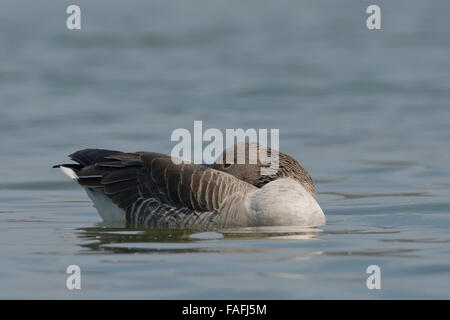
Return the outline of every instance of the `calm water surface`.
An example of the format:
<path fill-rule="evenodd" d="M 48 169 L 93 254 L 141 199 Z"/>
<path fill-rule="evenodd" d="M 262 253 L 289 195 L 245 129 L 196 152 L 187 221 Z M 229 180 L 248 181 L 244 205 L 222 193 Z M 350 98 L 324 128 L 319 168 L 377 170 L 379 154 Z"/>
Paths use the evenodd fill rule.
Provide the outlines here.
<path fill-rule="evenodd" d="M 171 1 L 77 1 L 82 10 L 82 31 L 65 30 L 65 9 L 70 2 L 3 0 L 0 17 L 0 298 L 443 298 L 450 298 L 450 54 L 449 1 L 377 1 L 382 9 L 382 31 L 368 31 L 365 27 L 365 4 L 358 1 Z M 318 199 L 329 222 L 319 229 L 275 228 L 220 230 L 216 232 L 131 230 L 103 224 L 82 190 L 50 165 L 66 161 L 66 154 L 88 147 L 171 152 L 170 133 L 177 128 L 192 129 L 194 120 L 202 120 L 205 128 L 280 128 L 280 149 L 298 159 L 317 181 Z M 82 291 L 68 291 L 65 286 L 67 265 L 78 264 L 82 271 Z M 374 263 L 382 269 L 382 290 L 368 290 L 366 268 Z"/>

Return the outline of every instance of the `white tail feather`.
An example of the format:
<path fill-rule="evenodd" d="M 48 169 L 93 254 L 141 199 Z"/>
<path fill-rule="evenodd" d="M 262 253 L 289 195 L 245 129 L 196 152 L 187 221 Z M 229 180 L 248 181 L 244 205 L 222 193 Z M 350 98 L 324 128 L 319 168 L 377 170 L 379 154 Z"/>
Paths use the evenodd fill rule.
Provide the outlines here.
<path fill-rule="evenodd" d="M 94 204 L 94 206 L 97 210 L 102 218 L 104 222 L 125 222 L 125 211 L 112 202 L 113 201 L 102 192 L 102 191 L 91 188 L 84 188 L 87 194 Z"/>
<path fill-rule="evenodd" d="M 92 201 L 95 207 L 104 221 L 107 222 L 125 222 L 125 212 L 112 202 L 112 200 L 105 195 L 102 191 L 84 187 L 87 194 Z M 60 168 L 62 172 L 72 179 L 77 180 L 79 178 L 75 172 L 75 171 L 67 167 L 61 166 Z"/>
<path fill-rule="evenodd" d="M 64 174 L 65 174 L 72 179 L 77 180 L 78 178 L 78 177 L 74 171 L 74 170 L 71 169 L 63 166 L 60 167 L 60 168 Z"/>

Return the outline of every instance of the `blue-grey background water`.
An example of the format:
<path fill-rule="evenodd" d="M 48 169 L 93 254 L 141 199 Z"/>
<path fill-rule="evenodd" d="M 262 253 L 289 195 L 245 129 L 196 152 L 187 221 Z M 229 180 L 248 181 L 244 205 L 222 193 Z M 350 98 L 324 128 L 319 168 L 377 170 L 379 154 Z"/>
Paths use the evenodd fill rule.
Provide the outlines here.
<path fill-rule="evenodd" d="M 450 155 L 449 151 L 450 129 L 450 3 L 445 0 L 375 1 L 381 8 L 382 30 L 370 31 L 366 28 L 366 1 L 255 1 L 184 0 L 76 1 L 82 12 L 82 30 L 66 30 L 66 9 L 70 1 L 44 1 L 3 0 L 0 6 L 0 298 L 450 298 Z M 168 231 L 124 230 L 104 225 L 81 188 L 50 165 L 67 161 L 70 152 L 89 147 L 169 152 L 174 145 L 169 136 L 175 128 L 192 129 L 194 120 L 202 120 L 204 128 L 280 128 L 280 149 L 298 159 L 317 181 L 318 199 L 329 221 L 326 226 L 310 230 L 283 228 L 257 230 L 245 229 L 213 234 Z M 66 290 L 66 267 L 74 263 L 82 267 L 82 290 Z M 381 290 L 366 289 L 366 268 L 373 263 L 381 268 Z"/>

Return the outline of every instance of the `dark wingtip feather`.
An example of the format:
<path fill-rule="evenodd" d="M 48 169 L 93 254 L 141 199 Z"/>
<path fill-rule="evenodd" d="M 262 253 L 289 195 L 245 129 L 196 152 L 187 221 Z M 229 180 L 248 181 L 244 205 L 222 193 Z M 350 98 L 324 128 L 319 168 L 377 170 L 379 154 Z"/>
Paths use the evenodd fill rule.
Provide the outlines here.
<path fill-rule="evenodd" d="M 98 162 L 102 162 L 107 161 L 107 157 L 113 155 L 111 154 L 122 153 L 119 151 L 99 149 L 84 149 L 75 152 L 69 155 L 70 158 L 74 161 L 75 161 L 84 166 L 87 166 Z"/>

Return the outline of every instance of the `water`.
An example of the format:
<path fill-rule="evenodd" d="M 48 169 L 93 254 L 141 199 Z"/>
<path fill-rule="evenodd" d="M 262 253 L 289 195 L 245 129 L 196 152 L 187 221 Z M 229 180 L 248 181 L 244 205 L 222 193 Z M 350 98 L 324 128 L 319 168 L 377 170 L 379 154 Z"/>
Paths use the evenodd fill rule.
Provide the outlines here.
<path fill-rule="evenodd" d="M 3 0 L 0 15 L 0 298 L 450 298 L 450 167 L 450 105 L 450 25 L 448 21 L 449 1 L 376 1 L 382 10 L 382 31 L 369 31 L 365 28 L 366 4 L 358 1 L 139 1 L 77 1 L 82 10 L 82 31 L 70 31 L 65 28 L 65 9 L 71 2 Z M 50 165 L 67 161 L 66 154 L 88 147 L 171 152 L 170 133 L 177 128 L 192 129 L 194 120 L 202 120 L 205 128 L 280 128 L 280 149 L 298 159 L 317 181 L 318 199 L 328 218 L 327 226 L 314 229 L 280 228 L 227 230 L 220 232 L 129 230 L 103 224 L 82 190 Z M 68 291 L 65 286 L 67 265 L 78 264 L 82 271 L 82 291 Z M 382 268 L 381 290 L 366 289 L 366 268 L 374 263 Z"/>

